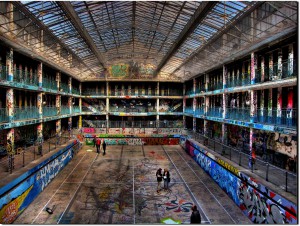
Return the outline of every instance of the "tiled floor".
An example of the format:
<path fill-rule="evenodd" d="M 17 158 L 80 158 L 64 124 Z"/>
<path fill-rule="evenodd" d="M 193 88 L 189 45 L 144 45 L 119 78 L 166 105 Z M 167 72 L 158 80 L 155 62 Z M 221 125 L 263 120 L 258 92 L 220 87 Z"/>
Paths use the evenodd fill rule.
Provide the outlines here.
<path fill-rule="evenodd" d="M 19 224 L 101 224 L 135 224 L 180 223 L 189 223 L 191 204 L 196 204 L 200 210 L 203 224 L 251 224 L 251 222 L 217 184 L 184 152 L 180 146 L 108 146 L 106 156 L 96 154 L 95 149 L 84 145 L 83 148 L 34 201 L 18 218 L 14 223 Z M 161 191 L 158 195 L 156 191 L 157 184 L 155 174 L 159 167 L 169 169 L 171 174 L 170 191 Z M 53 215 L 46 212 L 46 206 L 53 210 Z"/>

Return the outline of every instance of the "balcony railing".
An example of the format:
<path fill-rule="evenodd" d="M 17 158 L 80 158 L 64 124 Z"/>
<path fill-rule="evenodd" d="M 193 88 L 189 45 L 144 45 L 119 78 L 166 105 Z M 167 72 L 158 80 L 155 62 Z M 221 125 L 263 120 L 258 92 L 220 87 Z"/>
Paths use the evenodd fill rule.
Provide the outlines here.
<path fill-rule="evenodd" d="M 80 113 L 80 107 L 78 106 L 73 106 L 72 111 L 74 113 Z"/>
<path fill-rule="evenodd" d="M 8 108 L 0 108 L 0 120 L 1 124 L 3 122 L 8 122 L 9 120 L 7 109 Z"/>
<path fill-rule="evenodd" d="M 204 115 L 205 111 L 205 109 L 203 108 L 196 108 L 195 115 Z"/>
<path fill-rule="evenodd" d="M 156 112 L 156 109 L 152 107 L 138 106 L 133 107 L 135 108 L 120 106 L 122 107 L 110 106 L 109 109 L 110 112 L 117 112 L 134 113 L 143 113 L 152 112 Z"/>
<path fill-rule="evenodd" d="M 82 91 L 82 95 L 89 95 L 102 96 L 106 96 L 106 92 L 105 90 L 97 89 L 99 90 L 93 89 L 83 89 Z"/>
<path fill-rule="evenodd" d="M 184 111 L 184 113 L 193 114 L 194 113 L 193 108 L 194 107 L 186 107 Z"/>
<path fill-rule="evenodd" d="M 55 106 L 44 106 L 43 109 L 43 117 L 47 117 L 56 116 L 57 114 L 57 107 Z"/>
<path fill-rule="evenodd" d="M 70 114 L 70 110 L 69 106 L 61 106 L 61 115 Z"/>
<path fill-rule="evenodd" d="M 207 112 L 207 116 L 215 117 L 220 118 L 224 117 L 222 115 L 222 113 L 223 111 L 221 107 L 216 107 L 214 108 L 208 108 Z"/>
<path fill-rule="evenodd" d="M 245 121 L 250 121 L 250 108 L 226 108 L 226 118 L 229 119 Z"/>
<path fill-rule="evenodd" d="M 74 87 L 72 87 L 72 94 L 75 94 L 80 95 L 79 89 L 78 89 Z"/>
<path fill-rule="evenodd" d="M 46 77 L 43 77 L 42 80 L 42 87 L 44 88 L 53 89 L 51 90 L 55 90 L 59 89 L 57 87 L 57 81 L 56 83 L 55 79 L 50 79 Z"/>
<path fill-rule="evenodd" d="M 60 83 L 60 91 L 67 93 L 69 93 L 70 92 L 68 84 L 64 83 Z"/>
<path fill-rule="evenodd" d="M 182 128 L 183 123 L 184 122 L 180 120 L 172 121 L 166 120 L 162 120 L 160 121 L 109 121 L 108 123 L 108 127 L 111 128 Z M 102 123 L 93 122 L 87 124 L 89 125 L 93 124 L 96 128 L 100 128 L 102 127 Z"/>
<path fill-rule="evenodd" d="M 39 116 L 38 108 L 36 107 L 14 107 L 14 120 L 24 120 L 34 118 L 38 118 Z"/>
<path fill-rule="evenodd" d="M 208 83 L 208 90 L 211 91 L 221 89 L 223 89 L 223 83 L 221 80 L 220 82 L 210 83 Z"/>
<path fill-rule="evenodd" d="M 4 65 L 0 65 L 0 71 L 1 69 L 0 74 L 0 79 L 2 80 L 6 80 L 7 81 L 8 80 L 7 67 Z"/>
<path fill-rule="evenodd" d="M 296 127 L 297 121 L 297 117 L 298 113 L 297 109 L 283 109 L 279 110 L 275 109 L 268 109 L 262 108 L 264 109 L 258 109 L 257 112 L 257 121 L 261 123 L 279 125 L 279 126 Z"/>
<path fill-rule="evenodd" d="M 25 84 L 30 85 L 38 86 L 38 77 L 36 73 L 32 73 L 31 77 L 29 71 L 22 70 L 16 69 L 13 71 L 14 81 Z"/>

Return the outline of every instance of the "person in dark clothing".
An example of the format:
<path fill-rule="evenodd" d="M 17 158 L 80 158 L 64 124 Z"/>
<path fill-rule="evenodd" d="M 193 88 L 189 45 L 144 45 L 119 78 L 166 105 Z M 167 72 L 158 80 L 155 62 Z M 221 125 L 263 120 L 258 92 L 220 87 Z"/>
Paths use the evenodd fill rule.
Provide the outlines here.
<path fill-rule="evenodd" d="M 169 190 L 170 175 L 169 171 L 166 169 L 165 168 L 163 173 L 164 185 L 164 190 Z"/>
<path fill-rule="evenodd" d="M 193 205 L 191 209 L 192 211 L 192 213 L 190 217 L 190 223 L 193 224 L 200 224 L 201 222 L 201 216 L 198 210 L 197 211 L 197 206 L 195 205 Z"/>
<path fill-rule="evenodd" d="M 93 144 L 95 148 L 96 145 L 96 136 L 94 135 L 93 140 Z"/>
<path fill-rule="evenodd" d="M 106 143 L 104 139 L 103 140 L 102 146 L 103 148 L 103 155 L 107 154 L 105 153 L 106 149 Z"/>
<path fill-rule="evenodd" d="M 157 181 L 158 182 L 157 187 L 157 192 L 158 194 L 161 189 L 162 177 L 162 170 L 163 169 L 159 168 L 156 173 Z"/>

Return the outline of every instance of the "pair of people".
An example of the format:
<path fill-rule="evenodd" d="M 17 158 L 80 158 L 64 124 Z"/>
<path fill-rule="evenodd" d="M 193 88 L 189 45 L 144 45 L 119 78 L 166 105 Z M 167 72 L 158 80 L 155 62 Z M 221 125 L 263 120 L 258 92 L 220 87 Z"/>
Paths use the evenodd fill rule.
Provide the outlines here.
<path fill-rule="evenodd" d="M 102 148 L 103 152 L 103 155 L 107 154 L 105 153 L 106 149 L 106 143 L 104 139 L 103 138 L 102 143 L 100 139 L 101 138 L 95 138 L 95 140 L 94 144 L 96 145 L 96 149 L 98 154 L 99 154 Z"/>
<path fill-rule="evenodd" d="M 162 179 L 164 182 L 164 188 L 162 189 L 167 190 L 169 190 L 170 174 L 168 170 L 166 169 L 165 168 L 163 172 L 162 173 L 162 169 L 160 168 L 159 168 L 156 173 L 157 181 L 158 182 L 157 189 L 157 193 L 159 193 L 162 188 L 161 187 Z"/>

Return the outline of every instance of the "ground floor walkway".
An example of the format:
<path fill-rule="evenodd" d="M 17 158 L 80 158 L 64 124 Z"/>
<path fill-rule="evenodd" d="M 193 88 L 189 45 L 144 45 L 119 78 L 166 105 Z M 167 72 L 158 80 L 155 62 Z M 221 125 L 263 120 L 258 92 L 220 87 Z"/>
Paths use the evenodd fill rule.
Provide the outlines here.
<path fill-rule="evenodd" d="M 92 146 L 84 146 L 74 158 L 57 176 L 18 218 L 14 223 L 19 224 L 107 224 L 127 224 L 190 223 L 191 205 L 196 204 L 201 214 L 203 224 L 251 224 L 251 222 L 225 193 L 197 164 L 179 145 L 169 146 L 108 146 L 106 155 L 97 154 Z M 170 190 L 157 193 L 156 170 L 159 168 L 168 168 L 171 176 Z"/>

